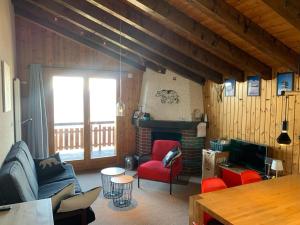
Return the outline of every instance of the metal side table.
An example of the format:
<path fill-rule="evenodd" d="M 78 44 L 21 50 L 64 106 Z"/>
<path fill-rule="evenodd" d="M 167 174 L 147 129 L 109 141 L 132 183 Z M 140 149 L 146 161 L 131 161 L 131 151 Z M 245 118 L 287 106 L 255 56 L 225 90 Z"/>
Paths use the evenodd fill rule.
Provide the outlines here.
<path fill-rule="evenodd" d="M 110 167 L 101 170 L 101 174 L 103 193 L 104 197 L 110 199 L 115 198 L 120 196 L 120 193 L 114 191 L 111 184 L 111 178 L 123 175 L 125 174 L 125 169 L 117 167 Z"/>
<path fill-rule="evenodd" d="M 120 193 L 120 196 L 116 198 L 113 198 L 113 202 L 114 206 L 122 208 L 124 207 L 128 207 L 131 203 L 132 197 L 133 177 L 132 176 L 122 175 L 124 176 L 120 176 L 111 178 L 112 189 L 117 193 Z"/>

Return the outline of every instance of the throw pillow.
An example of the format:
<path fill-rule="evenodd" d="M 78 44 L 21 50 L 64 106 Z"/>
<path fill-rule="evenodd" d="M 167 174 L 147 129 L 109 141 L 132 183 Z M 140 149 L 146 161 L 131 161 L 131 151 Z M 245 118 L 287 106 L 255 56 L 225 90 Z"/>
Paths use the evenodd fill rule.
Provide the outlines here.
<path fill-rule="evenodd" d="M 65 170 L 64 166 L 61 161 L 59 154 L 60 153 L 58 153 L 54 155 L 44 159 L 35 159 L 35 163 L 37 171 L 38 176 L 41 180 L 42 179 L 53 176 L 64 171 Z"/>
<path fill-rule="evenodd" d="M 101 189 L 101 187 L 97 187 L 95 188 L 90 190 L 86 192 L 76 195 L 73 196 L 61 201 L 61 203 L 57 211 L 59 213 L 63 212 L 67 212 L 76 210 L 81 209 L 85 209 L 87 208 L 96 200 L 100 193 Z"/>
<path fill-rule="evenodd" d="M 68 184 L 60 190 L 53 195 L 51 197 L 52 207 L 53 211 L 55 211 L 57 207 L 62 200 L 75 194 L 75 184 L 73 183 L 69 183 L 71 184 Z"/>
<path fill-rule="evenodd" d="M 163 163 L 164 167 L 170 167 L 172 162 L 181 155 L 181 151 L 179 147 L 174 147 L 176 148 L 171 149 L 166 155 L 163 159 Z"/>

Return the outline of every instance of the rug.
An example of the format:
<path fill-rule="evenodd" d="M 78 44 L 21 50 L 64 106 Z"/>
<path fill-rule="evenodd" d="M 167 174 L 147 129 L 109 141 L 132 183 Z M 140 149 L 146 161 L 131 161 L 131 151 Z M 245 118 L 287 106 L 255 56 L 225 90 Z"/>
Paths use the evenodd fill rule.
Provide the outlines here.
<path fill-rule="evenodd" d="M 188 225 L 188 201 L 190 195 L 198 194 L 200 191 L 200 178 L 196 177 L 180 177 L 180 181 L 173 185 L 173 194 L 169 196 L 169 184 L 159 182 L 144 180 L 139 181 L 142 188 L 138 189 L 137 184 L 137 179 L 134 179 L 133 188 L 133 195 L 132 206 L 125 208 L 118 208 L 114 206 L 112 200 L 104 198 L 102 192 L 97 200 L 93 203 L 92 207 L 96 216 L 96 220 L 91 225 Z M 78 174 L 78 178 L 83 191 L 90 189 L 96 186 L 101 186 L 101 181 L 100 172 L 88 172 L 84 173 Z M 137 173 L 134 171 L 130 171 L 125 174 L 133 176 Z"/>

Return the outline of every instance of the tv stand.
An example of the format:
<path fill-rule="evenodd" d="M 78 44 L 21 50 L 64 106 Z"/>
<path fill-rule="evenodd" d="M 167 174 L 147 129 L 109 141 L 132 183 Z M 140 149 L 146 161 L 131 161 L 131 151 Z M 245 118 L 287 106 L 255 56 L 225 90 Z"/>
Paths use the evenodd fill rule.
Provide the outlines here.
<path fill-rule="evenodd" d="M 219 167 L 221 171 L 221 177 L 227 186 L 228 187 L 232 187 L 236 186 L 241 185 L 241 173 L 246 170 L 248 169 L 240 166 L 232 165 L 228 167 L 229 166 L 223 165 L 219 165 Z"/>

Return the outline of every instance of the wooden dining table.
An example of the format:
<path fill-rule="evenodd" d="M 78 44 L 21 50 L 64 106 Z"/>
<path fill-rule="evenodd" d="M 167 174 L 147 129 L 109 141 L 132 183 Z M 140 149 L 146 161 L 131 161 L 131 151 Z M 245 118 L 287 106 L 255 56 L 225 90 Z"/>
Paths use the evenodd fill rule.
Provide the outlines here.
<path fill-rule="evenodd" d="M 191 224 L 195 222 L 200 225 L 203 225 L 203 212 L 207 212 L 216 219 L 226 225 L 300 225 L 300 175 L 290 175 L 282 177 L 263 181 L 229 188 L 223 190 L 196 195 L 190 197 L 189 212 L 189 223 Z"/>

